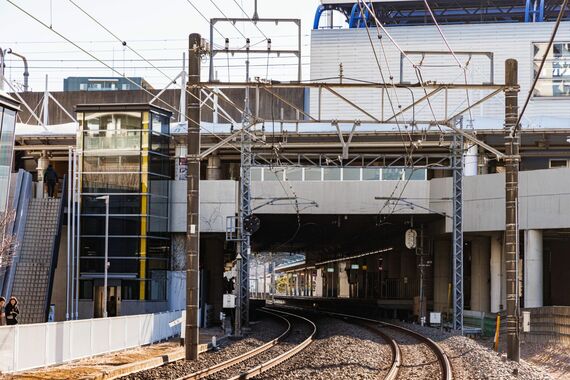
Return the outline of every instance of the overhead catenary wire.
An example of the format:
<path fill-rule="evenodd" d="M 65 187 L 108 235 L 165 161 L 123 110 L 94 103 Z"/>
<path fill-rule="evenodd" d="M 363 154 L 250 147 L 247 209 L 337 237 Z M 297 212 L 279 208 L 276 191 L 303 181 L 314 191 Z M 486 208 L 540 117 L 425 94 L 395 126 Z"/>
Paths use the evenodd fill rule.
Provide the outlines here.
<path fill-rule="evenodd" d="M 213 0 L 210 0 L 210 1 L 214 6 L 223 16 L 234 28 L 244 39 L 248 39 L 247 38 L 241 30 L 240 31 L 234 23 L 232 23 L 223 11 Z"/>
<path fill-rule="evenodd" d="M 140 58 L 151 65 L 151 67 L 155 69 L 159 72 L 171 82 L 169 83 L 175 83 L 174 79 L 169 76 L 160 69 L 150 62 L 143 56 L 131 47 L 123 40 L 111 31 L 72 0 L 67 0 L 79 9 L 83 13 L 96 23 L 112 36 L 120 42 L 121 42 L 123 46 L 127 46 L 130 50 Z M 202 129 L 203 129 L 210 133 L 214 136 L 221 140 L 224 139 L 213 132 L 204 127 L 200 125 L 200 120 L 196 121 L 192 120 L 192 122 Z M 181 88 L 181 91 L 185 91 L 189 95 L 195 98 L 196 100 L 201 101 L 201 99 L 185 88 Z M 224 115 L 221 116 L 231 123 L 233 121 Z M 214 111 L 213 107 L 209 106 L 204 102 L 205 105 Z M 185 117 L 190 121 L 189 117 Z M 176 108 L 170 105 L 174 109 Z M 169 103 L 163 102 L 167 104 Z M 238 149 L 237 147 L 234 148 Z"/>
<path fill-rule="evenodd" d="M 34 20 L 43 26 L 68 42 L 83 52 L 91 57 L 95 60 L 99 62 L 118 75 L 124 78 L 131 83 L 149 95 L 153 97 L 156 95 L 154 94 L 123 74 L 122 74 L 111 66 L 80 46 L 64 35 L 59 32 L 55 29 L 50 27 L 38 18 L 16 4 L 11 0 L 5 0 L 26 15 Z M 191 119 L 186 116 L 186 119 L 191 122 L 210 133 L 221 140 L 223 140 L 220 136 L 209 130 L 200 125 L 200 123 L 195 121 Z M 159 98 L 157 100 L 166 105 L 168 109 L 177 112 L 176 108 L 170 104 Z M 231 143 L 230 146 L 239 151 L 240 150 Z"/>
<path fill-rule="evenodd" d="M 390 95 L 386 85 L 385 84 L 384 89 L 386 92 L 393 115 L 400 135 L 402 139 L 402 143 L 407 155 L 409 154 L 408 149 L 404 140 L 403 134 L 397 116 L 396 118 L 397 113 Z M 378 57 L 370 32 L 368 25 L 365 23 L 367 33 L 371 46 L 381 77 L 382 83 L 386 83 L 384 74 L 380 63 Z M 365 14 L 364 13 L 362 5 L 359 0 L 359 3 L 361 14 Z M 411 142 L 411 137 L 409 134 L 410 144 Z M 394 86 L 394 91 L 396 94 L 396 90 Z"/>
<path fill-rule="evenodd" d="M 190 4 L 199 14 L 209 25 L 210 23 L 210 21 L 199 9 L 191 0 L 186 0 L 188 4 Z M 218 34 L 224 38 L 226 37 L 214 26 L 213 27 L 213 28 Z"/>
<path fill-rule="evenodd" d="M 235 0 L 233 0 L 235 4 L 239 7 L 242 12 L 249 20 L 261 34 L 265 39 L 266 40 L 270 39 L 266 36 L 266 35 L 259 27 L 255 21 L 251 19 L 247 13 L 239 3 Z"/>
<path fill-rule="evenodd" d="M 434 23 L 439 33 L 448 49 L 455 60 L 459 66 L 463 71 L 465 84 L 467 85 L 468 80 L 467 79 L 467 65 L 464 65 L 459 59 L 449 43 L 449 42 L 438 22 L 427 0 L 424 0 L 424 3 L 429 12 Z M 470 101 L 469 90 L 465 88 L 467 101 L 469 115 L 471 123 L 473 122 L 473 118 Z"/>

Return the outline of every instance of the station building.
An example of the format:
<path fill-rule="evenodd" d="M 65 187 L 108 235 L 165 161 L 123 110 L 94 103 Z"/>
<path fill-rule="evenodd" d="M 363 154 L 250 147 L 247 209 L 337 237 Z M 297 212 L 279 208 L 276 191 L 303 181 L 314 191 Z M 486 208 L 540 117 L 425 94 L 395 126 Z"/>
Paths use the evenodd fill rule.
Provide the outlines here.
<path fill-rule="evenodd" d="M 381 69 L 387 83 L 411 85 L 364 89 L 340 88 L 341 98 L 321 89 L 276 88 L 280 99 L 262 90 L 252 90 L 253 113 L 261 122 L 253 129 L 255 166 L 252 170 L 253 213 L 261 219 L 261 228 L 252 237 L 252 251 L 262 257 L 270 252 L 303 253 L 304 263 L 281 270 L 288 276 L 286 294 L 299 297 L 356 300 L 402 315 L 415 313 L 422 288 L 422 308 L 449 313 L 452 277 L 452 172 L 449 167 L 453 137 L 446 125 L 421 125 L 420 120 L 460 120 L 462 129 L 498 151 L 504 151 L 504 94 L 493 90 L 491 85 L 504 82 L 504 61 L 509 58 L 518 60 L 519 104 L 523 102 L 536 74 L 540 77 L 522 122 L 519 216 L 521 250 L 520 275 L 522 307 L 570 305 L 569 290 L 565 277 L 570 261 L 566 248 L 570 233 L 568 183 L 570 179 L 570 92 L 567 62 L 570 56 L 570 24 L 567 13 L 542 72 L 536 70 L 552 31 L 556 9 L 547 8 L 540 14 L 521 6 L 502 12 L 497 8 L 474 11 L 479 1 L 445 15 L 452 2 L 438 2 L 435 12 L 453 53 L 447 49 L 440 33 L 419 5 L 424 2 L 373 2 L 386 30 L 378 29 L 371 15 L 353 14 L 354 2 L 322 1 L 311 34 L 311 81 L 340 83 L 382 82 Z M 69 112 L 76 112 L 78 125 L 70 129 L 66 114 L 53 108 L 47 131 L 23 124 L 17 128 L 14 167 L 33 173 L 52 161 L 59 173 L 68 173 L 69 145 L 82 150 L 81 167 L 80 287 L 79 312 L 85 318 L 100 315 L 104 202 L 96 197 L 111 194 L 110 285 L 121 302 L 120 314 L 157 311 L 183 307 L 186 226 L 185 125 L 176 111 L 151 105 L 149 94 L 127 90 L 107 102 L 102 94 L 94 102 L 87 93 L 52 93 Z M 506 281 L 504 260 L 505 198 L 504 161 L 466 140 L 461 148 L 463 156 L 464 297 L 466 310 L 496 314 L 506 306 Z M 239 153 L 231 142 L 203 161 L 201 171 L 201 299 L 203 323 L 216 321 L 220 311 L 224 269 L 235 259 L 235 245 L 226 239 L 227 221 L 238 213 Z M 204 152 L 236 128 L 214 111 L 204 108 L 202 146 Z M 65 308 L 65 232 L 63 231 L 54 285 L 57 319 Z M 443 88 L 432 94 L 417 83 L 478 84 L 478 89 L 456 90 Z M 322 24 L 321 15 L 332 10 L 347 18 L 347 29 Z M 180 91 L 166 90 L 160 98 L 178 110 Z M 410 228 L 418 232 L 418 248 L 409 249 L 404 236 Z M 243 88 L 223 89 L 237 105 L 243 101 Z M 241 120 L 241 113 L 217 98 L 233 120 Z M 42 94 L 21 94 L 33 107 Z M 299 119 L 299 109 L 322 122 Z M 386 120 L 393 116 L 394 123 L 364 123 L 370 119 Z M 205 102 L 213 106 L 214 96 Z M 399 47 L 391 43 L 387 31 Z"/>

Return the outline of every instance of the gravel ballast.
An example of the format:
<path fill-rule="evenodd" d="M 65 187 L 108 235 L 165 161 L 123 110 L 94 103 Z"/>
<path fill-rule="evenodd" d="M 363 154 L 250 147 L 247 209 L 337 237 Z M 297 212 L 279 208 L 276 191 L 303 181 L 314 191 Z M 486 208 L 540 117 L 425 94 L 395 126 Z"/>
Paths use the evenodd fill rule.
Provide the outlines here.
<path fill-rule="evenodd" d="M 452 365 L 454 379 L 477 380 L 549 380 L 553 379 L 547 373 L 524 360 L 517 363 L 502 360 L 501 355 L 484 346 L 473 339 L 437 329 L 411 324 L 398 323 L 407 328 L 416 331 L 430 338 L 440 345 L 447 355 Z"/>
<path fill-rule="evenodd" d="M 162 366 L 123 377 L 120 379 L 131 380 L 172 379 L 174 379 L 211 366 L 237 356 L 263 344 L 275 338 L 285 331 L 285 324 L 271 317 L 267 317 L 259 322 L 251 325 L 251 330 L 243 339 L 237 340 L 233 340 L 229 339 L 220 344 L 220 350 L 216 352 L 212 351 L 207 352 L 200 355 L 197 361 L 187 361 L 182 360 Z"/>
<path fill-rule="evenodd" d="M 363 327 L 336 319 L 330 318 L 309 316 L 317 325 L 318 330 L 316 338 L 313 343 L 288 361 L 260 375 L 256 378 L 268 380 L 281 378 L 286 379 L 374 379 L 382 378 L 390 368 L 392 361 L 392 356 L 390 348 L 384 340 Z"/>

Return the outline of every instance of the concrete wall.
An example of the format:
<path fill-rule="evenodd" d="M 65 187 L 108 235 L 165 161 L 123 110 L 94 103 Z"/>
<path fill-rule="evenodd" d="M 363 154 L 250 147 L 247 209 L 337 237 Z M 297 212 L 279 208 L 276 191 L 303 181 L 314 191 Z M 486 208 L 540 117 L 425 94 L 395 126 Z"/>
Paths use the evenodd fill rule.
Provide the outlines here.
<path fill-rule="evenodd" d="M 419 205 L 427 208 L 429 204 L 429 181 L 407 181 L 395 181 L 387 180 L 383 181 L 287 181 L 284 185 L 276 181 L 259 181 L 253 182 L 253 198 L 261 198 L 253 202 L 254 208 L 270 199 L 277 197 L 291 197 L 298 196 L 303 214 L 377 214 L 383 207 L 387 200 L 376 200 L 375 197 L 401 196 Z M 296 210 L 294 201 L 282 201 L 277 205 L 267 205 L 258 209 L 255 213 L 264 214 L 295 214 Z M 418 214 L 429 213 L 425 209 L 418 208 L 412 209 L 401 203 L 396 206 L 396 214 Z M 390 204 L 383 209 L 383 213 L 391 213 L 394 205 Z M 310 204 L 315 201 L 318 207 Z"/>
<path fill-rule="evenodd" d="M 393 202 L 383 208 L 387 200 L 378 200 L 374 197 L 401 197 L 420 207 L 409 206 L 401 202 L 397 204 L 395 214 L 429 214 L 425 208 L 441 213 L 452 214 L 452 178 L 439 178 L 428 181 L 409 181 L 405 187 L 405 181 L 288 181 L 284 183 L 269 181 L 253 181 L 253 207 L 265 205 L 256 210 L 256 214 L 296 214 L 295 203 L 291 200 L 280 201 L 273 205 L 266 204 L 270 200 L 279 197 L 297 197 L 302 214 L 378 214 L 381 209 L 383 214 L 391 214 L 394 207 Z M 543 229 L 570 228 L 570 168 L 526 171 L 520 173 L 520 229 Z M 504 173 L 464 177 L 464 232 L 504 231 L 505 226 Z M 201 232 L 225 232 L 226 217 L 236 212 L 237 181 L 201 181 Z M 171 232 L 186 232 L 186 181 L 171 181 Z M 445 218 L 445 232 L 451 232 L 451 218 Z"/>
<path fill-rule="evenodd" d="M 519 214 L 520 230 L 541 229 L 570 228 L 570 194 L 568 190 L 570 186 L 570 169 L 566 168 L 520 172 L 519 201 L 520 210 Z M 505 229 L 505 176 L 501 173 L 468 177 L 464 178 L 464 232 L 501 231 Z M 430 208 L 435 211 L 444 212 L 451 216 L 452 206 L 450 198 L 452 194 L 452 178 L 431 179 L 431 194 Z M 445 232 L 451 232 L 451 220 L 446 218 Z"/>

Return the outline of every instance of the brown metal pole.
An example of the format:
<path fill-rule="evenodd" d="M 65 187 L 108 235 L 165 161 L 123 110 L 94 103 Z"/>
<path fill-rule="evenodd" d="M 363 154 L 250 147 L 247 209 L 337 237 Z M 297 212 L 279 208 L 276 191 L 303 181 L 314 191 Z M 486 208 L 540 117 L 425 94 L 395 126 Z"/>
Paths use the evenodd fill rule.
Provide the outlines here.
<path fill-rule="evenodd" d="M 189 73 L 187 88 L 192 95 L 187 97 L 188 132 L 187 139 L 187 231 L 186 248 L 187 252 L 186 263 L 186 315 L 185 338 L 185 360 L 198 360 L 199 333 L 198 317 L 199 305 L 199 195 L 200 173 L 200 126 L 196 122 L 200 122 L 200 88 L 196 86 L 200 81 L 200 72 L 201 54 L 200 50 L 201 40 L 200 34 L 190 34 L 189 39 Z"/>
<path fill-rule="evenodd" d="M 505 65 L 505 152 L 506 156 L 505 160 L 506 172 L 505 180 L 506 198 L 506 217 L 505 250 L 506 280 L 507 292 L 506 296 L 507 308 L 507 356 L 509 360 L 519 362 L 520 356 L 519 327 L 519 314 L 520 310 L 518 288 L 519 231 L 518 220 L 518 182 L 519 160 L 519 147 L 518 134 L 510 134 L 518 120 L 518 62 L 513 59 L 507 59 Z"/>

